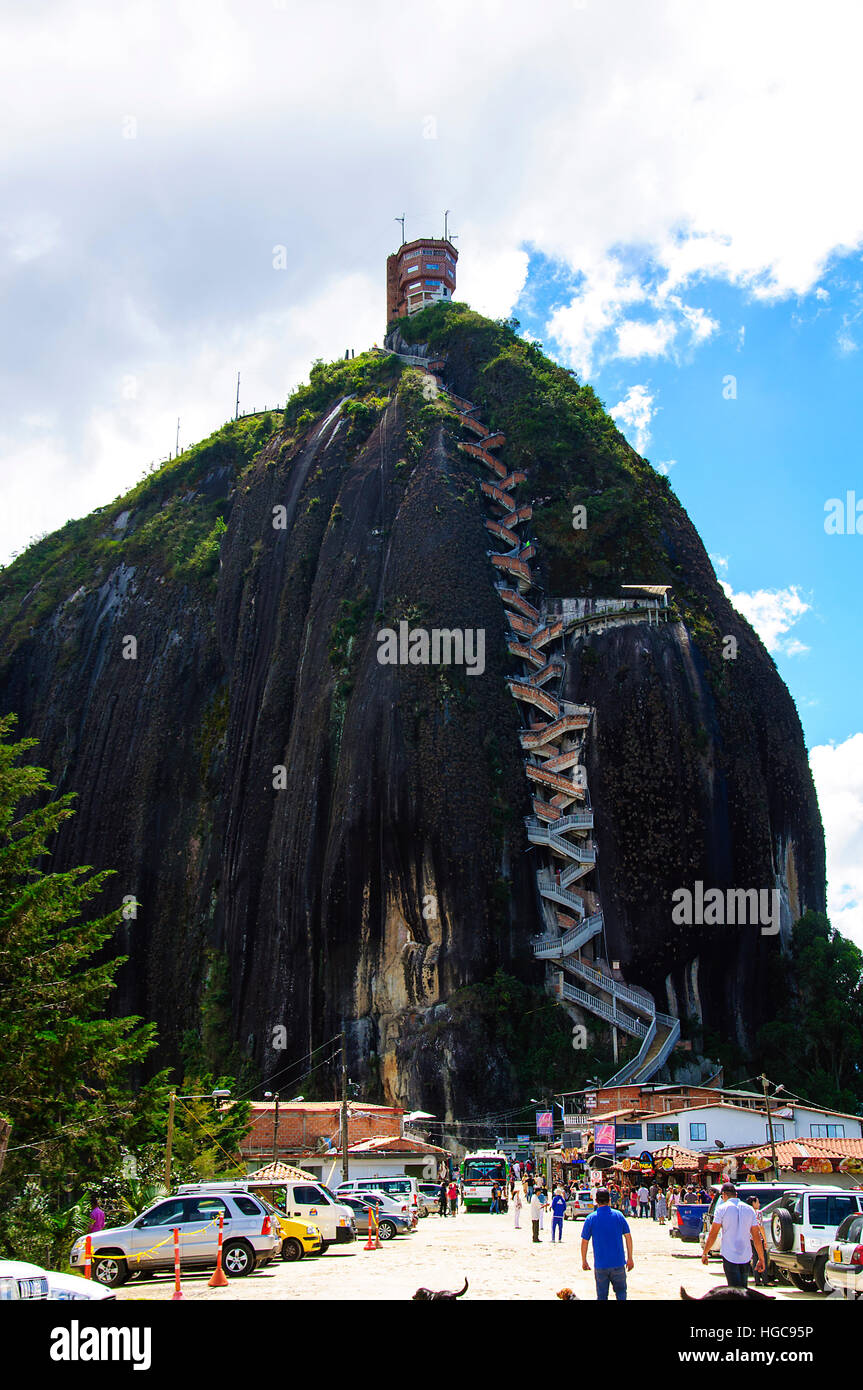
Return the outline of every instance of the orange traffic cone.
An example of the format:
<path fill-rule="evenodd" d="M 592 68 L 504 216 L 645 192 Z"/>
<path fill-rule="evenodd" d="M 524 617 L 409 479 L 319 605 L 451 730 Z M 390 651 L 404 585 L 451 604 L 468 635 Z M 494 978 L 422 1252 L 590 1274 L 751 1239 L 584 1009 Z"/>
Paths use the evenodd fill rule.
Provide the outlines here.
<path fill-rule="evenodd" d="M 380 1248 L 379 1243 L 375 1245 L 375 1239 L 373 1239 L 373 1224 L 375 1220 L 374 1214 L 371 1208 L 369 1208 L 368 1217 L 368 1234 L 367 1241 L 363 1249 L 366 1250 L 374 1250 Z"/>
<path fill-rule="evenodd" d="M 208 1282 L 209 1287 L 224 1287 L 229 1283 L 223 1271 L 222 1264 L 223 1226 L 223 1213 L 219 1213 L 219 1224 L 216 1267 L 213 1274 Z"/>

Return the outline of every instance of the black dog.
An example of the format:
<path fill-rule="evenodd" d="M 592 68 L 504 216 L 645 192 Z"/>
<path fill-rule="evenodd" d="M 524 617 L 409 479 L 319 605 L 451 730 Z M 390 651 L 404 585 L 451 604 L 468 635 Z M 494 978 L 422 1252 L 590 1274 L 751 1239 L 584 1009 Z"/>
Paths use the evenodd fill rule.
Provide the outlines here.
<path fill-rule="evenodd" d="M 466 1277 L 463 1289 L 457 1292 L 445 1291 L 435 1291 L 422 1287 L 418 1289 L 412 1297 L 412 1301 L 449 1301 L 457 1299 L 463 1296 L 467 1292 L 469 1285 Z"/>
<path fill-rule="evenodd" d="M 681 1299 L 687 1301 L 702 1301 L 711 1299 L 728 1300 L 767 1300 L 774 1301 L 774 1296 L 753 1288 L 740 1288 L 728 1286 L 715 1287 L 700 1297 L 689 1295 L 681 1285 L 680 1290 Z"/>

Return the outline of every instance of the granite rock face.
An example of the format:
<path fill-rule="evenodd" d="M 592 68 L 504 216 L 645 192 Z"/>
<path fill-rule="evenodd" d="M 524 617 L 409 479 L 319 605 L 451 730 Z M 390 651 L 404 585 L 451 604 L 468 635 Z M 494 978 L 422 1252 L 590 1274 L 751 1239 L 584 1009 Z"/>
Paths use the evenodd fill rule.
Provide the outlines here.
<path fill-rule="evenodd" d="M 60 790 L 77 792 L 77 815 L 64 825 L 53 859 L 58 869 L 81 863 L 117 870 L 104 905 L 132 896 L 140 905 L 119 936 L 130 961 L 121 974 L 115 1005 L 158 1022 L 162 1062 L 176 1061 L 184 1034 L 197 1019 L 209 948 L 228 959 L 234 1037 L 266 1075 L 347 1028 L 351 1075 L 379 1096 L 442 1114 L 508 1104 L 515 1093 L 510 1060 L 475 1028 L 448 1024 L 447 999 L 499 969 L 541 984 L 529 939 L 539 926 L 532 861 L 523 827 L 530 800 L 518 739 L 519 713 L 507 690 L 506 621 L 493 581 L 478 467 L 456 448 L 456 431 L 443 419 L 418 434 L 409 398 L 395 390 L 370 427 L 358 430 L 343 399 L 298 430 L 277 429 L 243 472 L 224 463 L 188 484 L 188 506 L 216 498 L 227 522 L 212 583 L 172 579 L 158 556 L 119 553 L 102 561 L 23 633 L 0 632 L 0 707 L 15 711 Z M 676 583 L 697 596 L 718 631 L 736 635 L 740 653 L 720 678 L 685 615 L 659 627 L 634 626 L 569 643 L 563 697 L 596 707 L 588 763 L 609 940 L 628 979 L 651 990 L 660 1007 L 750 1046 L 761 1021 L 762 983 L 793 917 L 824 904 L 824 852 L 820 821 L 796 710 L 768 654 L 724 597 L 688 517 L 670 501 L 656 525 Z M 751 930 L 670 925 L 670 893 L 700 878 L 709 884 L 780 887 L 784 910 L 779 940 Z M 400 623 L 485 632 L 485 670 L 380 663 L 377 633 Z M 472 400 L 485 365 L 466 349 L 451 356 L 451 388 Z M 99 523 L 115 536 L 135 536 L 136 507 L 120 499 Z M 549 568 L 547 602 L 565 597 Z M 536 514 L 539 557 L 546 520 Z M 25 624 L 33 589 L 20 602 Z"/>

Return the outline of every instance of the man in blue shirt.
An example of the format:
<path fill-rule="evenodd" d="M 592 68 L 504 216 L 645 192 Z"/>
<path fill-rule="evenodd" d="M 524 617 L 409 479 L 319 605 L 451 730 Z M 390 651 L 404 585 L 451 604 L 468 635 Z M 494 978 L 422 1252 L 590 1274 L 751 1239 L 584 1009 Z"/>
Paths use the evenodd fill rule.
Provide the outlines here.
<path fill-rule="evenodd" d="M 562 1242 L 563 1221 L 567 1203 L 562 1189 L 558 1186 L 555 1190 L 551 1201 L 552 1215 L 552 1234 L 551 1238 L 553 1244 L 557 1232 L 558 1242 Z"/>
<path fill-rule="evenodd" d="M 611 1209 L 609 1190 L 600 1187 L 595 1194 L 595 1211 L 585 1220 L 582 1231 L 582 1269 L 590 1270 L 587 1258 L 589 1243 L 593 1242 L 595 1284 L 599 1301 L 608 1301 L 609 1282 L 614 1289 L 617 1300 L 627 1300 L 626 1271 L 634 1268 L 630 1228 L 622 1212 Z M 627 1251 L 624 1257 L 624 1241 Z"/>

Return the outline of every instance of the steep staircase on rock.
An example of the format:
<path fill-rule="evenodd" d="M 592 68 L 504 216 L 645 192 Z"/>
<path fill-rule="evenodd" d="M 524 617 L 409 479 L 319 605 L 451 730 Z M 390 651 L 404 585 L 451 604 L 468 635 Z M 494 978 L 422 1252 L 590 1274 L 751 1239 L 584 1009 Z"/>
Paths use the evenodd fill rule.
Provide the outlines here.
<path fill-rule="evenodd" d="M 590 910 L 584 891 L 571 891 L 595 874 L 597 853 L 592 837 L 593 817 L 583 765 L 583 747 L 594 710 L 558 698 L 566 663 L 562 646 L 567 632 L 577 635 L 625 622 L 651 622 L 668 601 L 635 598 L 621 601 L 564 600 L 562 614 L 548 612 L 529 565 L 535 554 L 533 543 L 520 537 L 517 530 L 532 519 L 532 506 L 511 495 L 528 477 L 523 470 L 510 470 L 497 452 L 505 447 L 505 435 L 486 426 L 474 404 L 447 391 L 461 427 L 472 437 L 457 446 L 493 475 L 480 486 L 493 514 L 486 524 L 490 538 L 504 548 L 487 551 L 512 633 L 507 649 L 521 667 L 508 678 L 509 691 L 520 704 L 525 722 L 519 739 L 525 752 L 525 770 L 533 791 L 533 814 L 525 820 L 529 842 L 545 853 L 535 876 L 547 930 L 533 939 L 534 956 L 546 961 L 546 986 L 559 1000 L 571 1003 L 640 1040 L 639 1052 L 607 1084 L 648 1080 L 664 1065 L 679 1036 L 679 1021 L 658 1012 L 648 992 L 633 989 L 600 967 L 595 951 L 605 927 L 601 910 Z M 428 359 L 427 368 L 444 392 L 445 359 Z M 598 903 L 596 888 L 589 898 Z"/>

